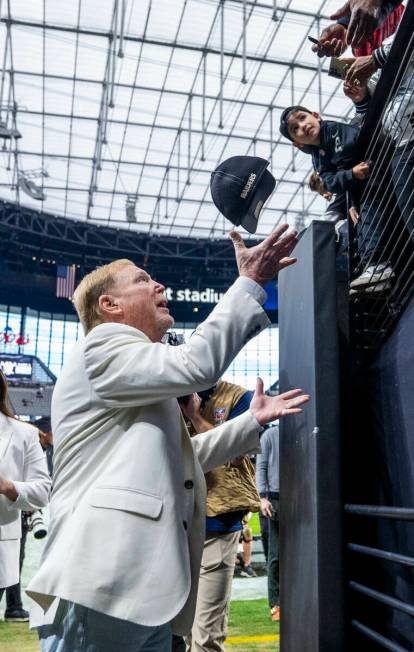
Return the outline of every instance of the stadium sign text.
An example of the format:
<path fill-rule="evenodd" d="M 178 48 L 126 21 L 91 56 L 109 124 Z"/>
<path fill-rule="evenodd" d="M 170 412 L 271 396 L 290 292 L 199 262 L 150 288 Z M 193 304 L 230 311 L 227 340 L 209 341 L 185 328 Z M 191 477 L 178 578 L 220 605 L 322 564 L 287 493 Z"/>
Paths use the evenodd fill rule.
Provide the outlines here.
<path fill-rule="evenodd" d="M 186 302 L 193 303 L 206 303 L 217 304 L 224 294 L 224 292 L 220 292 L 211 288 L 207 288 L 203 290 L 195 290 L 188 288 L 173 289 L 168 286 L 165 290 L 165 295 L 168 301 Z"/>

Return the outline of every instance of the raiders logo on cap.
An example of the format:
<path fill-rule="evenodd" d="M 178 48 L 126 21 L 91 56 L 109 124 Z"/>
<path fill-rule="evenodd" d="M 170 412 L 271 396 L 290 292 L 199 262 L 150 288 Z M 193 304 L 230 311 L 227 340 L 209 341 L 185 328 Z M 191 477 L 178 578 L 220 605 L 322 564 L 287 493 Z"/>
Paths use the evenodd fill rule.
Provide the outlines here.
<path fill-rule="evenodd" d="M 220 212 L 236 226 L 242 225 L 249 233 L 256 233 L 259 216 L 264 204 L 274 189 L 275 185 L 275 179 L 267 169 L 269 161 L 260 157 L 244 156 L 235 156 L 224 161 L 215 169 L 211 176 L 210 186 L 213 202 Z"/>

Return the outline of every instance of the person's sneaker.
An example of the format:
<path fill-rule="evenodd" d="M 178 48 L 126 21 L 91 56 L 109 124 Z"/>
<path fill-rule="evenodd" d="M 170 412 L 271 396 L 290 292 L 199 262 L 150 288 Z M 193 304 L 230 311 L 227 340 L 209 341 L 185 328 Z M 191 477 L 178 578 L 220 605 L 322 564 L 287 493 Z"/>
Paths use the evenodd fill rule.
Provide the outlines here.
<path fill-rule="evenodd" d="M 10 622 L 28 622 L 29 620 L 29 612 L 23 609 L 18 609 L 14 610 L 7 611 L 7 609 L 4 615 L 4 617 L 5 621 Z"/>
<path fill-rule="evenodd" d="M 389 281 L 394 275 L 394 273 L 391 266 L 384 263 L 379 264 L 373 264 L 368 266 L 362 273 L 362 274 L 355 279 L 350 284 L 350 288 L 353 289 L 361 290 L 366 287 Z"/>
<path fill-rule="evenodd" d="M 280 621 L 280 606 L 278 605 L 274 605 L 270 610 L 270 612 L 271 620 L 276 622 Z"/>
<path fill-rule="evenodd" d="M 257 577 L 257 575 L 253 569 L 251 565 L 245 565 L 240 574 L 243 577 L 249 577 L 249 578 L 253 577 Z"/>
<path fill-rule="evenodd" d="M 371 293 L 376 293 L 385 292 L 391 289 L 391 283 L 388 279 L 387 281 L 378 283 L 374 285 L 367 286 L 363 288 L 351 288 L 349 294 L 352 295 Z"/>

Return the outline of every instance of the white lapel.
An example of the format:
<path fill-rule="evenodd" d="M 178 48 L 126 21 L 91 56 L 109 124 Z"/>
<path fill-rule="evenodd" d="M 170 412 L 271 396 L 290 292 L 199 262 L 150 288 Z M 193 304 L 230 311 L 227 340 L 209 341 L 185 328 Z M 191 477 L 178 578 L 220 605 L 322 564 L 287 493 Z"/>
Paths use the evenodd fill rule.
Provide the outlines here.
<path fill-rule="evenodd" d="M 13 430 L 11 422 L 10 424 L 10 419 L 1 413 L 0 414 L 0 461 L 4 456 L 5 454 L 12 436 Z"/>

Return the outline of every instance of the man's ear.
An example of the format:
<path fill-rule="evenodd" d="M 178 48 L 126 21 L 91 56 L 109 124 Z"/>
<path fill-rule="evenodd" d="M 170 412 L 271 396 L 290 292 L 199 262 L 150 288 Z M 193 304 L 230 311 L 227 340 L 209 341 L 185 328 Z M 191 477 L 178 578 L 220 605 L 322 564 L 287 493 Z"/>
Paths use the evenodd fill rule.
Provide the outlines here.
<path fill-rule="evenodd" d="M 114 316 L 120 314 L 121 310 L 119 305 L 112 295 L 105 294 L 100 296 L 98 301 L 100 310 L 103 315 Z"/>
<path fill-rule="evenodd" d="M 319 113 L 317 112 L 312 112 L 312 116 L 318 119 L 319 120 L 321 119 Z"/>

